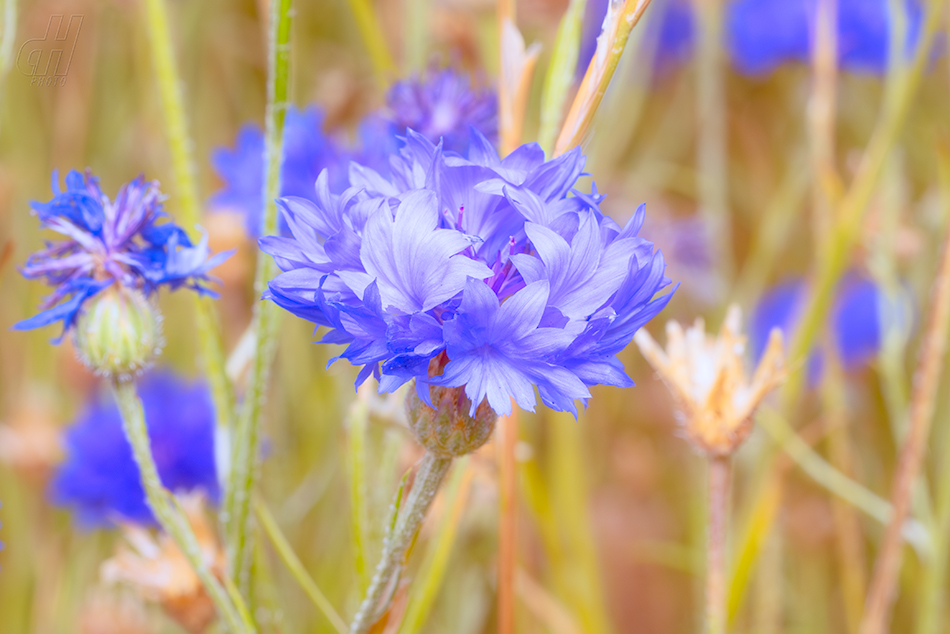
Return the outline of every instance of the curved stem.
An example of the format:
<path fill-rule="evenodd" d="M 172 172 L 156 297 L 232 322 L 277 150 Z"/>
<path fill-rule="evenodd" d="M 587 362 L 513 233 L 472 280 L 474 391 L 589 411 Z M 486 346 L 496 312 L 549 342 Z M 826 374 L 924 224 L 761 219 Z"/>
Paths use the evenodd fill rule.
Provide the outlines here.
<path fill-rule="evenodd" d="M 198 576 L 221 617 L 227 624 L 229 631 L 240 634 L 249 634 L 256 631 L 242 604 L 235 605 L 202 556 L 200 547 L 189 523 L 178 510 L 171 495 L 163 486 L 151 451 L 143 407 L 136 393 L 134 382 L 114 379 L 112 385 L 115 398 L 120 410 L 125 434 L 132 448 L 135 461 L 139 468 L 143 487 L 146 493 L 148 503 L 161 527 L 175 542 Z"/>
<path fill-rule="evenodd" d="M 707 565 L 706 608 L 706 634 L 726 634 L 726 585 L 725 574 L 726 552 L 726 540 L 731 466 L 729 457 L 717 456 L 710 456 L 708 467 L 708 487 L 709 499 Z"/>
<path fill-rule="evenodd" d="M 408 550 L 423 521 L 444 477 L 452 463 L 452 458 L 439 457 L 427 451 L 421 462 L 411 490 L 400 511 L 394 527 L 388 532 L 384 542 L 382 555 L 366 595 L 350 626 L 349 634 L 365 634 L 385 611 L 391 601 L 390 586 L 402 567 Z"/>

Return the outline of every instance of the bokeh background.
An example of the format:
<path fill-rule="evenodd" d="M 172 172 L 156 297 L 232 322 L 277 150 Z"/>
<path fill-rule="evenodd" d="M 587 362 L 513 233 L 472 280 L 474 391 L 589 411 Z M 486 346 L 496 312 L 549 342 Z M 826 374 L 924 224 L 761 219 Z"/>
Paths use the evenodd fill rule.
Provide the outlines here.
<path fill-rule="evenodd" d="M 99 568 L 121 539 L 117 530 L 86 530 L 48 500 L 49 479 L 63 453 L 57 437 L 102 385 L 74 359 L 70 342 L 49 346 L 53 328 L 23 334 L 9 327 L 33 313 L 46 289 L 22 279 L 16 268 L 43 240 L 27 201 L 49 199 L 51 171 L 93 168 L 107 194 L 140 173 L 168 184 L 166 209 L 175 214 L 171 164 L 141 3 L 134 0 L 20 1 L 12 55 L 29 38 L 42 37 L 52 14 L 84 16 L 64 86 L 38 87 L 11 61 L 0 92 L 0 453 L 0 632 L 61 634 L 114 631 L 90 629 L 106 595 L 131 591 L 100 586 Z M 815 78 L 808 63 L 792 62 L 755 77 L 736 71 L 722 51 L 718 104 L 704 101 L 698 89 L 709 64 L 689 43 L 690 23 L 661 25 L 665 0 L 654 0 L 632 41 L 584 146 L 607 212 L 622 224 L 645 201 L 648 219 L 642 234 L 662 248 L 679 291 L 661 317 L 648 327 L 661 341 L 666 319 L 690 322 L 701 315 L 716 330 L 731 300 L 751 315 L 764 292 L 780 282 L 808 275 L 814 263 L 815 187 L 808 116 Z M 704 462 L 679 433 L 667 391 L 632 346 L 621 357 L 638 386 L 629 389 L 599 388 L 580 420 L 546 411 L 520 417 L 517 619 L 519 632 L 674 634 L 700 630 L 705 542 Z M 849 270 L 899 298 L 908 317 L 890 329 L 873 302 L 844 317 L 844 327 L 872 320 L 879 346 L 832 385 L 811 385 L 792 423 L 818 452 L 879 496 L 887 498 L 921 330 L 950 203 L 950 73 L 940 48 L 932 58 L 899 142 L 888 157 Z M 350 517 L 351 436 L 354 370 L 342 363 L 324 369 L 334 350 L 312 345 L 311 326 L 286 314 L 269 397 L 262 493 L 310 574 L 341 613 L 351 615 L 357 604 Z M 883 527 L 848 507 L 786 459 L 778 521 L 762 539 L 762 556 L 734 606 L 733 632 L 821 634 L 854 631 L 847 588 L 866 583 Z M 169 7 L 203 199 L 223 186 L 209 162 L 214 149 L 232 145 L 242 123 L 262 122 L 265 102 L 265 0 L 171 0 Z M 414 550 L 409 577 L 435 555 L 438 531 L 452 516 L 456 529 L 446 572 L 422 632 L 468 634 L 495 632 L 498 481 L 492 442 L 452 476 L 467 493 L 455 517 L 447 501 L 438 501 Z M 385 94 L 345 0 L 296 2 L 293 32 L 293 103 L 324 108 L 326 130 L 353 139 L 360 120 L 383 105 Z M 402 76 L 452 63 L 490 86 L 499 73 L 495 4 L 489 0 L 428 0 L 421 28 L 403 0 L 380 0 L 376 7 Z M 882 73 L 840 71 L 833 161 L 846 184 L 850 180 L 887 97 Z M 217 272 L 223 281 L 220 309 L 227 345 L 234 346 L 251 317 L 254 245 L 233 215 L 209 214 L 204 220 L 215 250 L 237 248 L 237 255 Z M 373 526 L 381 526 L 398 479 L 420 454 L 391 402 L 393 415 L 369 417 L 365 469 Z M 257 551 L 257 565 L 269 589 L 257 596 L 258 616 L 272 632 L 333 632 L 265 544 Z M 540 87 L 566 0 L 521 0 L 517 20 L 527 40 L 544 44 L 526 124 L 525 141 L 537 135 Z M 166 345 L 161 364 L 195 378 L 197 342 L 190 300 L 163 294 Z M 746 503 L 761 474 L 754 465 L 769 437 L 757 430 L 737 455 L 732 517 L 734 546 L 750 520 Z M 937 488 L 950 454 L 950 378 L 943 380 L 925 477 Z M 913 631 L 922 563 L 908 550 L 893 632 Z M 725 246 L 703 210 L 705 178 L 719 178 L 729 214 Z M 178 631 L 156 608 L 148 608 L 144 632 Z M 710 139 L 703 120 L 719 121 L 720 143 Z M 712 142 L 715 170 L 696 158 Z M 830 416 L 828 393 L 841 406 Z M 662 56 L 664 37 L 676 44 Z"/>

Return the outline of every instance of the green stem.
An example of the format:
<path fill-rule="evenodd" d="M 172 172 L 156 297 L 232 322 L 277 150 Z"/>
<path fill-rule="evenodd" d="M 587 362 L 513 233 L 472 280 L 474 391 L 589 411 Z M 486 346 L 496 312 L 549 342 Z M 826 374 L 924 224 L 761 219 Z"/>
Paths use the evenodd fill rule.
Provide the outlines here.
<path fill-rule="evenodd" d="M 195 238 L 195 230 L 201 218 L 201 207 L 195 175 L 195 164 L 193 154 L 193 143 L 188 133 L 181 87 L 182 83 L 178 75 L 168 24 L 167 8 L 164 0 L 145 0 L 146 20 L 152 56 L 161 96 L 165 125 L 172 161 L 173 175 L 181 223 Z M 216 313 L 211 300 L 194 293 L 197 318 L 197 328 L 204 370 L 209 380 L 219 429 L 230 429 L 235 419 L 235 413 L 233 389 L 225 371 L 225 356 Z"/>
<path fill-rule="evenodd" d="M 697 161 L 700 178 L 698 183 L 700 212 L 710 233 L 710 243 L 714 246 L 719 273 L 725 280 L 732 279 L 734 267 L 728 196 L 728 168 L 726 99 L 721 45 L 722 33 L 722 9 L 720 0 L 696 0 L 700 26 L 699 47 L 696 70 L 697 90 Z"/>
<path fill-rule="evenodd" d="M 359 32 L 369 54 L 380 85 L 385 87 L 396 71 L 396 66 L 389 49 L 376 9 L 371 0 L 347 0 L 355 18 Z"/>
<path fill-rule="evenodd" d="M 246 590 L 249 565 L 249 531 L 251 495 L 257 480 L 262 406 L 277 343 L 278 308 L 271 302 L 262 301 L 255 304 L 253 319 L 256 341 L 248 387 L 234 439 L 230 484 L 225 502 L 230 568 L 239 587 Z M 271 4 L 266 121 L 264 210 L 261 235 L 277 234 L 277 215 L 276 198 L 280 195 L 284 121 L 288 106 L 291 20 L 291 0 L 273 0 Z M 258 256 L 254 290 L 259 297 L 264 292 L 267 282 L 277 274 L 277 266 L 270 257 Z"/>
<path fill-rule="evenodd" d="M 409 598 L 404 618 L 398 634 L 416 634 L 422 630 L 438 595 L 442 588 L 452 549 L 468 497 L 472 476 L 468 463 L 470 458 L 464 455 L 458 462 L 448 483 L 445 494 L 446 509 L 423 562 L 419 570 L 413 591 Z"/>
<path fill-rule="evenodd" d="M 768 433 L 781 449 L 813 480 L 835 496 L 884 525 L 889 522 L 893 512 L 893 507 L 889 502 L 847 476 L 826 461 L 803 440 L 794 431 L 776 412 L 762 409 L 757 419 L 759 426 Z M 926 525 L 910 517 L 903 527 L 904 538 L 923 557 L 930 556 L 931 546 Z"/>
<path fill-rule="evenodd" d="M 202 556 L 201 550 L 191 526 L 180 511 L 171 494 L 163 487 L 151 450 L 143 407 L 137 395 L 134 382 L 115 379 L 112 384 L 113 392 L 121 413 L 125 434 L 132 448 L 134 457 L 139 468 L 148 503 L 161 527 L 174 541 L 191 565 L 231 632 L 242 634 L 256 632 L 255 628 L 242 604 L 233 603 L 226 590 L 218 580 Z"/>
<path fill-rule="evenodd" d="M 262 527 L 288 570 L 317 608 L 321 611 L 340 634 L 346 634 L 346 624 L 320 589 L 309 575 L 279 527 L 269 508 L 258 499 L 255 504 L 255 513 Z"/>
<path fill-rule="evenodd" d="M 564 108 L 569 91 L 574 81 L 575 71 L 579 54 L 582 26 L 586 4 L 586 0 L 571 0 L 560 23 L 542 93 L 541 102 L 540 125 L 538 141 L 549 156 L 552 151 L 564 112 Z"/>
<path fill-rule="evenodd" d="M 431 452 L 427 452 L 423 458 L 409 494 L 400 511 L 395 525 L 385 538 L 382 555 L 374 576 L 364 599 L 350 626 L 349 634 L 365 634 L 385 611 L 391 601 L 391 585 L 403 565 L 408 550 L 423 521 L 444 477 L 452 463 L 452 458 L 439 457 Z"/>

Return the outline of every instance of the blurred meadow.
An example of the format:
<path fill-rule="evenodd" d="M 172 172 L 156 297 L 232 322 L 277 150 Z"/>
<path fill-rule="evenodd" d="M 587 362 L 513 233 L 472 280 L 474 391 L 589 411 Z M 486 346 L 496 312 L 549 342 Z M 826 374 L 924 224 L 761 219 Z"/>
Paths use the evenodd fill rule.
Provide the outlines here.
<path fill-rule="evenodd" d="M 802 0 L 811 10 L 840 3 L 840 14 L 871 4 L 890 17 L 869 40 L 885 63 L 862 66 L 822 52 L 813 18 L 808 53 L 753 70 L 736 61 L 734 6 L 749 0 L 653 0 L 636 27 L 580 146 L 588 158 L 580 190 L 596 180 L 603 212 L 623 226 L 645 202 L 643 236 L 663 252 L 676 295 L 645 328 L 662 344 L 668 319 L 691 325 L 700 316 L 714 334 L 735 302 L 746 317 L 746 366 L 753 369 L 771 325 L 783 327 L 789 380 L 760 406 L 750 436 L 733 454 L 724 586 L 725 631 L 746 634 L 873 632 L 862 621 L 893 503 L 892 489 L 913 422 L 924 417 L 922 467 L 911 479 L 910 516 L 888 632 L 950 633 L 950 383 L 939 338 L 932 416 L 915 384 L 929 323 L 945 337 L 950 321 L 934 309 L 950 210 L 950 68 L 946 55 L 948 3 L 941 0 Z M 108 196 L 140 173 L 161 183 L 167 213 L 177 218 L 182 199 L 149 26 L 155 4 L 165 6 L 205 229 L 213 251 L 237 250 L 213 275 L 221 279 L 215 309 L 239 403 L 248 384 L 246 331 L 261 292 L 253 287 L 258 249 L 241 216 L 208 202 L 227 184 L 211 159 L 220 148 L 233 149 L 242 124 L 264 126 L 268 76 L 269 0 L 2 0 L 0 140 L 0 632 L 49 634 L 186 631 L 139 584 L 105 581 L 103 566 L 129 539 L 115 524 L 84 526 L 70 507 L 55 503 L 52 482 L 70 450 L 62 435 L 108 387 L 78 361 L 71 338 L 52 346 L 59 325 L 22 333 L 11 326 L 35 313 L 48 289 L 22 277 L 18 269 L 48 239 L 28 203 L 50 199 L 50 174 L 91 168 Z M 597 386 L 577 418 L 542 406 L 507 419 L 483 448 L 455 462 L 413 546 L 385 622 L 371 631 L 396 633 L 723 634 L 706 624 L 707 458 L 687 437 L 677 403 L 632 342 L 619 356 L 636 387 Z M 342 361 L 326 366 L 339 347 L 314 345 L 313 324 L 281 312 L 274 361 L 263 401 L 260 473 L 252 505 L 250 583 L 240 588 L 259 632 L 336 632 L 356 613 L 380 554 L 395 491 L 423 452 L 407 428 L 402 392 L 376 396 L 374 378 L 354 391 L 358 369 Z M 498 7 L 492 0 L 317 0 L 292 3 L 288 92 L 294 106 L 322 109 L 322 130 L 350 148 L 360 144 L 360 122 L 385 108 L 392 82 L 450 66 L 470 75 L 473 86 L 497 90 L 501 65 Z M 560 119 L 544 124 L 546 86 L 560 26 L 573 18 L 582 61 L 561 74 L 570 103 L 587 66 L 606 2 L 596 0 L 502 0 L 528 44 L 542 47 L 528 86 L 520 144 L 538 140 L 550 151 Z M 156 366 L 193 380 L 204 377 L 194 302 L 184 294 L 161 293 L 165 346 Z M 83 17 L 61 86 L 39 85 L 25 57 L 56 15 Z M 806 335 L 796 334 L 807 294 L 831 279 L 829 299 Z M 788 17 L 749 23 L 759 47 L 780 39 Z M 333 620 L 301 579 L 308 576 L 338 616 Z M 274 526 L 303 566 L 296 574 Z M 774 306 L 786 292 L 785 317 L 770 317 Z M 930 28 L 929 53 L 916 52 Z"/>

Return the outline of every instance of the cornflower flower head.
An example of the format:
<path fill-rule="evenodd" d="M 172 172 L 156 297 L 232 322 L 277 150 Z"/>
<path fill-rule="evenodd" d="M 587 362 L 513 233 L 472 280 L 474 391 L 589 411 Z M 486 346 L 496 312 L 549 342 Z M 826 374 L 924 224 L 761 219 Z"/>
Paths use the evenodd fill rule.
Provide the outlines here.
<path fill-rule="evenodd" d="M 162 208 L 162 196 L 155 181 L 146 181 L 141 176 L 120 188 L 113 202 L 99 188 L 98 179 L 89 172 L 71 171 L 66 178 L 66 191 L 61 191 L 54 171 L 52 200 L 45 203 L 31 202 L 33 213 L 39 217 L 42 227 L 63 234 L 67 239 L 48 243 L 46 248 L 30 256 L 20 271 L 28 279 L 44 279 L 55 290 L 43 301 L 41 313 L 14 325 L 17 330 L 29 330 L 62 321 L 65 334 L 73 330 L 81 356 L 94 370 L 107 374 L 127 374 L 148 364 L 161 345 L 160 317 L 148 299 L 162 286 L 172 289 L 187 287 L 204 294 L 215 295 L 205 284 L 213 280 L 208 272 L 229 257 L 230 253 L 210 254 L 205 235 L 197 246 L 191 242 L 184 230 L 172 222 L 159 222 L 167 217 Z"/>
<path fill-rule="evenodd" d="M 347 152 L 339 141 L 323 132 L 324 114 L 318 107 L 311 106 L 303 110 L 292 107 L 287 110 L 284 131 L 284 152 L 281 167 L 281 194 L 287 196 L 313 197 L 313 183 L 322 170 L 329 169 L 332 186 L 336 189 L 345 186 L 346 173 L 345 169 Z M 264 137 L 261 128 L 254 124 L 246 124 L 239 131 L 233 148 L 217 148 L 211 156 L 212 165 L 225 186 L 211 197 L 209 204 L 213 211 L 236 213 L 244 218 L 248 235 L 255 237 L 260 236 L 264 204 Z"/>
<path fill-rule="evenodd" d="M 727 43 L 734 65 L 740 72 L 750 75 L 767 75 L 784 63 L 796 62 L 807 63 L 811 58 L 819 0 L 736 0 L 727 7 L 726 23 Z M 891 24 L 895 18 L 891 13 L 890 0 L 837 0 L 837 45 L 839 67 L 848 71 L 881 75 L 887 70 L 890 48 Z M 904 0 L 902 4 L 907 18 L 905 41 L 908 52 L 913 51 L 920 36 L 922 13 L 918 0 Z"/>
<path fill-rule="evenodd" d="M 706 335 L 704 321 L 699 317 L 693 326 L 684 330 L 678 322 L 670 321 L 667 325 L 667 345 L 665 350 L 644 330 L 637 332 L 634 339 L 644 356 L 670 390 L 678 404 L 680 420 L 690 441 L 702 451 L 715 456 L 728 456 L 745 440 L 752 428 L 752 416 L 763 399 L 785 379 L 784 355 L 781 331 L 775 329 L 771 332 L 768 345 L 753 375 L 749 378 L 744 367 L 745 338 L 741 329 L 741 310 L 733 304 L 717 337 Z"/>
<path fill-rule="evenodd" d="M 113 402 L 97 398 L 92 401 L 65 435 L 66 459 L 54 474 L 50 492 L 54 504 L 72 507 L 79 525 L 86 527 L 106 526 L 116 522 L 152 525 L 156 522 L 146 502 L 138 466 L 134 461 L 131 447 L 124 434 L 119 410 Z M 163 485 L 172 492 L 202 491 L 213 503 L 218 501 L 220 493 L 215 467 L 213 406 L 207 387 L 199 383 L 188 383 L 165 370 L 148 373 L 139 383 L 138 392 L 143 404 L 151 446 Z"/>
<path fill-rule="evenodd" d="M 464 152 L 469 140 L 469 129 L 473 127 L 478 130 L 492 142 L 496 142 L 498 122 L 498 101 L 496 93 L 489 89 L 478 90 L 473 87 L 468 76 L 450 68 L 439 70 L 430 70 L 425 77 L 414 77 L 395 83 L 387 92 L 385 118 L 391 120 L 394 136 L 403 136 L 409 128 L 437 144 L 441 138 L 445 151 Z"/>
<path fill-rule="evenodd" d="M 215 606 L 185 555 L 168 535 L 162 533 L 155 537 L 141 526 L 125 524 L 121 527 L 127 544 L 120 546 L 116 554 L 102 564 L 100 573 L 105 584 L 128 584 L 147 601 L 158 603 L 166 613 L 190 634 L 202 634 L 217 617 Z M 196 539 L 202 560 L 217 577 L 222 578 L 226 567 L 226 556 L 209 521 L 202 494 L 190 494 L 182 498 L 181 504 Z"/>
<path fill-rule="evenodd" d="M 857 371 L 875 359 L 888 332 L 908 337 L 914 322 L 909 294 L 901 291 L 896 297 L 889 297 L 872 281 L 856 273 L 848 273 L 839 285 L 828 321 L 836 354 L 846 372 Z M 806 298 L 807 285 L 804 279 L 794 278 L 778 284 L 765 293 L 757 306 L 750 325 L 750 337 L 754 359 L 761 357 L 765 349 L 768 332 L 777 327 L 789 335 L 793 332 L 801 316 Z M 823 355 L 816 350 L 810 357 L 807 370 L 810 384 L 817 385 L 823 372 Z"/>
<path fill-rule="evenodd" d="M 292 235 L 261 238 L 261 249 L 273 256 L 283 273 L 270 281 L 265 297 L 296 315 L 328 329 L 320 342 L 346 345 L 339 357 L 361 367 L 356 385 L 375 375 L 381 392 L 389 392 L 415 379 L 418 399 L 433 409 L 430 387 L 455 389 L 451 395 L 438 394 L 436 401 L 455 398 L 469 416 L 498 415 L 511 413 L 513 399 L 522 409 L 535 410 L 535 387 L 548 407 L 577 414 L 575 399 L 588 400 L 590 385 L 605 384 L 623 387 L 634 385 L 616 357 L 636 331 L 666 305 L 672 294 L 653 297 L 671 282 L 664 276 L 664 259 L 651 242 L 637 235 L 646 214 L 642 206 L 624 228 L 599 211 L 600 194 L 583 194 L 574 189 L 586 160 L 578 148 L 550 161 L 536 144 L 524 145 L 502 160 L 484 136 L 473 129 L 467 158 L 448 152 L 411 129 L 393 162 L 390 180 L 359 164 L 350 164 L 350 187 L 339 196 L 330 193 L 326 173 L 318 179 L 316 202 L 290 197 L 278 201 Z"/>

